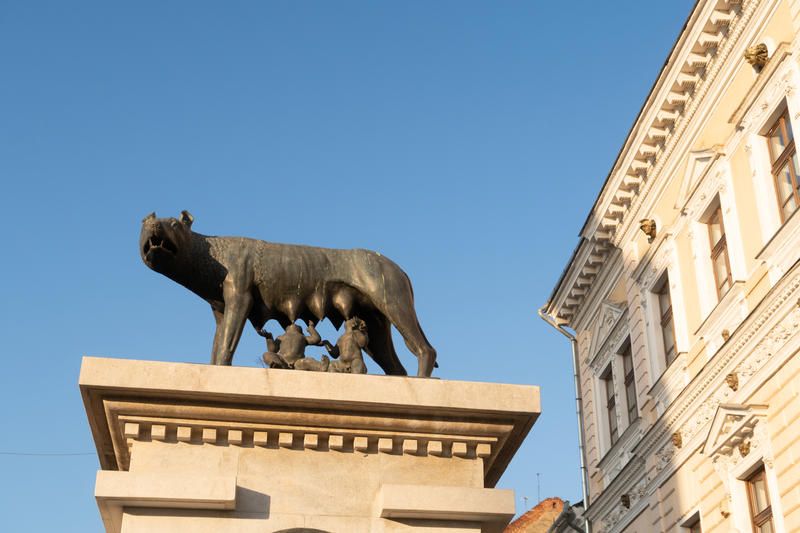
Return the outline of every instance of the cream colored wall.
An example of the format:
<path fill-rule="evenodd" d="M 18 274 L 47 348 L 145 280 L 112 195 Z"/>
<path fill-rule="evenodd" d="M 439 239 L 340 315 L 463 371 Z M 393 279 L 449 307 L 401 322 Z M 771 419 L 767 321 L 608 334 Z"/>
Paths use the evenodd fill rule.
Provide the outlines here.
<path fill-rule="evenodd" d="M 740 220 L 748 222 L 740 225 L 742 243 L 746 263 L 747 273 L 751 273 L 759 263 L 756 259 L 756 255 L 763 246 L 761 229 L 757 206 L 755 200 L 755 192 L 752 179 L 752 172 L 750 168 L 749 158 L 743 146 L 740 146 L 732 156 L 730 162 L 733 181 L 733 191 Z"/>
<path fill-rule="evenodd" d="M 585 446 L 586 450 L 587 466 L 590 477 L 589 495 L 591 500 L 598 492 L 603 490 L 600 473 L 597 469 L 597 465 L 601 457 L 601 453 L 599 447 L 599 438 L 597 424 L 597 418 L 595 414 L 597 410 L 594 399 L 596 393 L 592 377 L 590 373 L 585 371 L 585 366 L 581 371 L 584 420 Z"/>
<path fill-rule="evenodd" d="M 724 533 L 728 533 L 730 529 L 730 525 L 727 519 L 721 512 L 721 503 L 727 498 L 722 480 L 715 471 L 710 461 L 701 461 L 696 470 L 696 479 L 699 481 L 700 491 L 698 502 L 701 515 L 701 526 L 703 530 L 710 533 L 715 532 Z"/>
<path fill-rule="evenodd" d="M 701 323 L 704 317 L 701 315 L 699 298 L 697 290 L 698 284 L 698 274 L 695 268 L 695 264 L 692 259 L 693 255 L 692 245 L 685 233 L 676 239 L 675 243 L 679 259 L 682 294 L 685 313 L 681 316 L 676 313 L 674 318 L 676 322 L 680 320 L 685 322 L 689 337 L 688 344 L 682 345 L 678 342 L 677 349 L 683 352 L 688 352 L 694 344 L 696 340 L 694 333 Z M 673 299 L 677 298 L 676 294 Z"/>
<path fill-rule="evenodd" d="M 800 531 L 800 449 L 797 444 L 800 439 L 800 383 L 800 357 L 793 357 L 769 380 L 764 383 L 752 397 L 751 402 L 768 405 L 767 427 L 775 457 L 774 466 L 777 476 L 783 514 L 787 531 Z"/>

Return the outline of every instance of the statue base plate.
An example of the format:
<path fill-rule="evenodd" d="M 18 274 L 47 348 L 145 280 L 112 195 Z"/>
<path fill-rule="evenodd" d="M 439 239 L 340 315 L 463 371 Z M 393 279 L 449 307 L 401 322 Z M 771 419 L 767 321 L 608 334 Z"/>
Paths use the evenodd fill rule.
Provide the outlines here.
<path fill-rule="evenodd" d="M 513 491 L 493 488 L 540 413 L 539 387 L 389 376 L 340 374 L 85 357 L 81 367 L 80 388 L 102 468 L 97 477 L 95 495 L 107 533 L 207 531 L 309 533 L 438 531 L 445 532 L 501 532 L 516 512 Z"/>

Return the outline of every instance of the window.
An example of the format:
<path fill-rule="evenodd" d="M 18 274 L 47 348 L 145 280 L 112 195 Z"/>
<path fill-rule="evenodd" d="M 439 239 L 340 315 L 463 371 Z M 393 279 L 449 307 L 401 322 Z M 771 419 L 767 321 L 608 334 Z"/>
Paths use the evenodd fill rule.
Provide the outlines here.
<path fill-rule="evenodd" d="M 628 412 L 628 420 L 629 424 L 633 423 L 638 417 L 638 411 L 636 399 L 635 380 L 633 366 L 632 353 L 630 341 L 628 341 L 626 346 L 623 350 L 622 355 L 625 388 Z"/>
<path fill-rule="evenodd" d="M 772 512 L 768 494 L 765 472 L 763 465 L 759 470 L 749 477 L 746 481 L 751 520 L 754 532 L 759 533 L 773 533 Z"/>
<path fill-rule="evenodd" d="M 609 426 L 610 444 L 613 445 L 616 441 L 618 437 L 618 429 L 616 413 L 616 406 L 612 371 L 611 364 L 603 374 L 601 378 L 605 391 L 607 415 Z"/>
<path fill-rule="evenodd" d="M 701 525 L 699 517 L 695 520 L 695 521 L 685 527 L 686 529 L 689 533 L 702 533 Z"/>
<path fill-rule="evenodd" d="M 797 208 L 800 203 L 799 186 L 797 177 L 799 170 L 797 156 L 791 127 L 788 117 L 788 110 L 774 124 L 767 135 L 770 158 L 772 165 L 772 173 L 775 180 L 776 191 L 778 199 L 781 222 L 785 221 Z"/>
<path fill-rule="evenodd" d="M 659 288 L 655 291 L 658 298 L 660 323 L 661 327 L 665 360 L 667 367 L 674 361 L 677 355 L 675 340 L 674 324 L 669 286 L 669 280 L 666 275 L 663 281 Z"/>
<path fill-rule="evenodd" d="M 679 530 L 682 533 L 702 533 L 699 508 L 684 520 L 681 522 Z"/>
<path fill-rule="evenodd" d="M 719 300 L 731 286 L 732 279 L 725 232 L 722 216 L 722 208 L 718 206 L 712 213 L 707 223 L 710 238 L 712 269 L 714 274 L 716 291 Z"/>

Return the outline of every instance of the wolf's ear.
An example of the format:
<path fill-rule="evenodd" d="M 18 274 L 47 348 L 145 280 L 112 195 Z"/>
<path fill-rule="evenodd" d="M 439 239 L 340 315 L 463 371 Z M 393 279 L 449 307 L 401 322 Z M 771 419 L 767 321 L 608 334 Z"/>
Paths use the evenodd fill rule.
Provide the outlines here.
<path fill-rule="evenodd" d="M 180 217 L 180 221 L 190 229 L 194 219 L 194 218 L 188 211 L 184 210 L 181 213 Z"/>
<path fill-rule="evenodd" d="M 152 219 L 156 218 L 156 213 L 154 212 L 152 212 L 143 219 L 142 222 L 144 223 L 149 220 Z"/>

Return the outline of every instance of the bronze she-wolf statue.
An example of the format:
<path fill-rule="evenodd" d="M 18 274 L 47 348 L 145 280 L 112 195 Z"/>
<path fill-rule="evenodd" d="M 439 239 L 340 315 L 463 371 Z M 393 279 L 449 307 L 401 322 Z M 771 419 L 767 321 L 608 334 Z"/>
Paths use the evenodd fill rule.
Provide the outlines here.
<path fill-rule="evenodd" d="M 418 358 L 418 376 L 430 376 L 436 361 L 436 352 L 427 340 L 419 324 L 414 307 L 413 291 L 408 276 L 394 262 L 375 252 L 361 249 L 343 250 L 267 242 L 250 238 L 207 236 L 191 231 L 193 216 L 184 210 L 179 218 L 157 218 L 153 212 L 143 220 L 139 246 L 142 259 L 147 266 L 188 288 L 210 304 L 217 324 L 211 359 L 212 364 L 230 365 L 247 318 L 259 332 L 268 320 L 275 319 L 285 328 L 299 319 L 307 323 L 328 318 L 338 330 L 344 321 L 356 316 L 365 321 L 369 339 L 365 350 L 388 375 L 407 375 L 398 358 L 391 337 L 391 324 L 401 333 L 407 346 Z"/>

